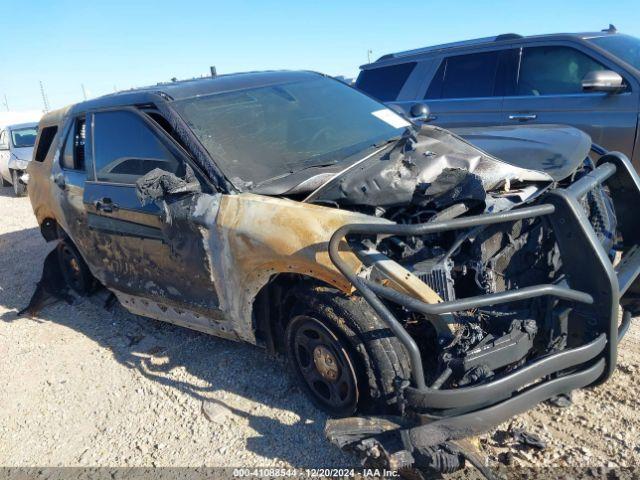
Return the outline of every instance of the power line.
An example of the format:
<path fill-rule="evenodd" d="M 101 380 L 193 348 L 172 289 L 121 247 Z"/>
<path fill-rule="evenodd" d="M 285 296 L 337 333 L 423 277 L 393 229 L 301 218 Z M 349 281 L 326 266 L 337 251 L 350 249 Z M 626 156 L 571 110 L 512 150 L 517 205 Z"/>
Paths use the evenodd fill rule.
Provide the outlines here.
<path fill-rule="evenodd" d="M 47 97 L 45 91 L 42 81 L 39 81 L 42 98 L 44 106 L 44 111 L 46 114 L 49 110 L 49 105 Z"/>

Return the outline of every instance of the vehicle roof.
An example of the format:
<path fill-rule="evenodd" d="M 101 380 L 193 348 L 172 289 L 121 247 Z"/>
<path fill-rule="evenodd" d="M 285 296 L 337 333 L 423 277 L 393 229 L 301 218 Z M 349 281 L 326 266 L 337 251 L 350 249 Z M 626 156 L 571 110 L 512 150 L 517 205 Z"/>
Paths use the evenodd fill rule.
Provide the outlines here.
<path fill-rule="evenodd" d="M 514 33 L 510 33 L 493 36 L 448 43 L 403 51 L 387 54 L 382 56 L 372 63 L 363 65 L 359 68 L 364 69 L 377 67 L 379 63 L 393 63 L 393 60 L 411 58 L 451 49 L 463 49 L 471 47 L 488 45 L 492 44 L 507 45 L 524 41 L 539 40 L 547 40 L 551 39 L 558 40 L 562 39 L 581 40 L 607 36 L 624 35 L 614 30 L 604 30 L 595 32 L 559 33 L 524 36 Z"/>
<path fill-rule="evenodd" d="M 38 126 L 39 122 L 35 121 L 36 122 L 28 122 L 17 124 L 11 124 L 6 126 L 5 128 L 9 130 L 10 130 L 33 127 Z"/>
<path fill-rule="evenodd" d="M 253 88 L 270 85 L 286 83 L 324 75 L 316 72 L 306 71 L 261 71 L 229 74 L 175 81 L 127 90 L 107 95 L 73 105 L 72 110 L 74 114 L 80 111 L 113 106 L 142 103 L 152 100 L 155 95 L 160 94 L 164 95 L 167 100 L 179 100 L 192 97 Z"/>

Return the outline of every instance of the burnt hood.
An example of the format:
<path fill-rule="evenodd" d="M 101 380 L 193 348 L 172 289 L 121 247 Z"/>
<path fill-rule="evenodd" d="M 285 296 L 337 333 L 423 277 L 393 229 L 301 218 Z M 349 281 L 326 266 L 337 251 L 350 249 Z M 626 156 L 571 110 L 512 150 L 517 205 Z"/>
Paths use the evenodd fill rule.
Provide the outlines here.
<path fill-rule="evenodd" d="M 418 131 L 408 130 L 402 138 L 379 151 L 354 163 L 334 174 L 306 198 L 307 202 L 327 202 L 342 205 L 357 205 L 381 207 L 390 207 L 413 203 L 425 205 L 432 203 L 439 207 L 462 201 L 471 203 L 484 201 L 487 192 L 502 186 L 508 189 L 510 184 L 526 182 L 536 182 L 548 185 L 562 175 L 568 175 L 583 161 L 588 152 L 590 144 L 587 137 L 577 130 L 558 127 L 539 130 L 547 135 L 543 141 L 532 132 L 519 139 L 517 129 L 498 127 L 486 128 L 463 132 L 473 137 L 473 144 L 468 140 L 450 131 L 437 127 L 425 125 Z M 517 155 L 517 152 L 527 152 L 527 145 L 538 151 L 544 151 L 541 145 L 546 145 L 549 151 L 558 138 L 572 145 L 563 147 L 555 157 L 547 156 L 545 165 L 538 165 L 531 154 Z M 484 145 L 496 152 L 507 152 L 510 156 L 510 162 L 500 159 L 477 146 L 476 139 L 485 138 Z M 508 146 L 500 147 L 499 135 Z"/>
<path fill-rule="evenodd" d="M 511 164 L 527 169 L 543 171 L 557 181 L 567 178 L 587 156 L 591 147 L 591 138 L 583 132 L 572 127 L 557 125 L 527 125 L 520 126 L 476 127 L 451 129 L 452 131 L 472 144 L 495 157 Z"/>

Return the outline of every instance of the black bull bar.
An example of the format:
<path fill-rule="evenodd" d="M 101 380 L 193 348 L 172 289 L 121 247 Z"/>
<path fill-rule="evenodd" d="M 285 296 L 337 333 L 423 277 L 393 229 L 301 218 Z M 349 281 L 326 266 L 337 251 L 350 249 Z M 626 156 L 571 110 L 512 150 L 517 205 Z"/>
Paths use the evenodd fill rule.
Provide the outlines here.
<path fill-rule="evenodd" d="M 635 282 L 640 270 L 640 221 L 636 220 L 640 207 L 640 178 L 625 155 L 611 151 L 600 158 L 595 169 L 566 188 L 556 188 L 546 193 L 532 205 L 507 211 L 413 225 L 355 224 L 344 225 L 334 233 L 329 243 L 329 255 L 335 265 L 367 301 L 407 350 L 411 361 L 412 383 L 403 393 L 409 407 L 428 410 L 431 422 L 407 431 L 412 442 L 433 445 L 481 432 L 555 395 L 575 389 L 598 384 L 608 379 L 615 369 L 618 343 L 628 328 L 632 315 L 640 311 L 640 282 Z M 513 221 L 535 217 L 545 217 L 549 220 L 559 247 L 566 279 L 562 284 L 542 284 L 520 289 L 431 304 L 356 275 L 342 259 L 339 253 L 340 241 L 351 235 L 381 235 L 414 236 Z M 386 299 L 413 311 L 433 316 L 485 306 L 517 301 L 542 296 L 551 296 L 571 303 L 578 309 L 588 311 L 598 335 L 590 342 L 536 359 L 506 375 L 481 385 L 454 389 L 434 389 L 426 386 L 420 351 L 415 341 L 381 299 Z M 622 237 L 622 259 L 615 268 L 601 244 L 579 201 L 589 192 L 602 183 L 609 187 Z M 619 308 L 623 308 L 622 322 L 618 326 Z"/>

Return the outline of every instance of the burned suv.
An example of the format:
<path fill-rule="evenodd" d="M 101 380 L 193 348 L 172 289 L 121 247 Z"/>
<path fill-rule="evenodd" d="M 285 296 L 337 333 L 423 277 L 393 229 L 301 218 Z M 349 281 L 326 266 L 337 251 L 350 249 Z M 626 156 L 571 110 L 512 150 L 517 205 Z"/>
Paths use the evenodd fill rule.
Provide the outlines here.
<path fill-rule="evenodd" d="M 418 127 L 371 98 L 338 81 L 312 72 L 268 72 L 239 74 L 171 83 L 110 95 L 47 114 L 40 123 L 35 160 L 29 165 L 31 202 L 45 239 L 58 244 L 46 260 L 40 289 L 60 296 L 66 285 L 84 295 L 103 285 L 130 312 L 286 353 L 293 374 L 316 405 L 341 418 L 328 423 L 327 434 L 338 446 L 360 452 L 371 464 L 451 470 L 459 466 L 464 456 L 451 442 L 486 429 L 552 396 L 606 381 L 616 366 L 616 347 L 637 308 L 640 226 L 633 209 L 640 204 L 640 181 L 624 154 L 603 152 L 577 129 L 554 126 L 506 127 L 464 131 L 461 136 L 431 125 Z"/>

